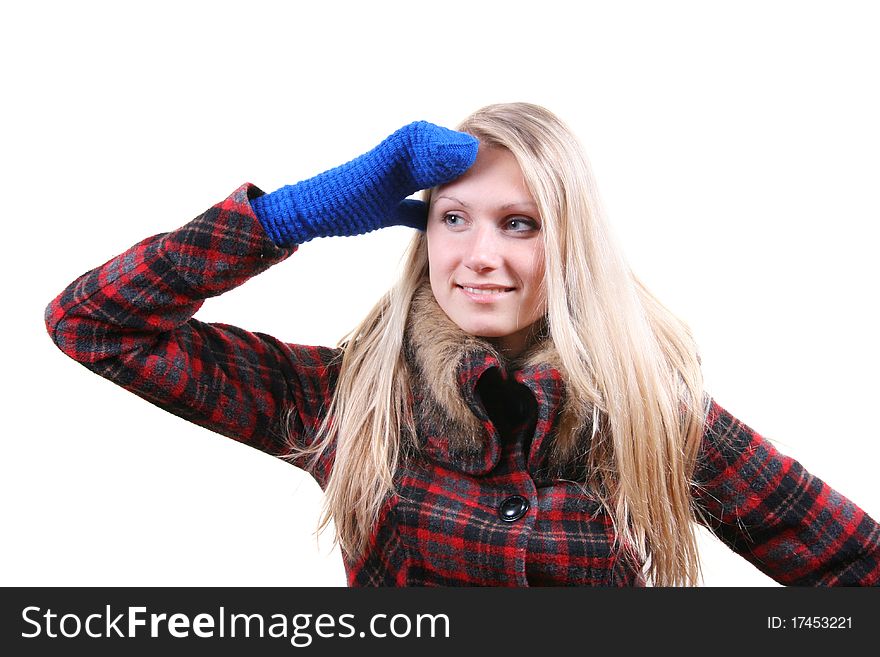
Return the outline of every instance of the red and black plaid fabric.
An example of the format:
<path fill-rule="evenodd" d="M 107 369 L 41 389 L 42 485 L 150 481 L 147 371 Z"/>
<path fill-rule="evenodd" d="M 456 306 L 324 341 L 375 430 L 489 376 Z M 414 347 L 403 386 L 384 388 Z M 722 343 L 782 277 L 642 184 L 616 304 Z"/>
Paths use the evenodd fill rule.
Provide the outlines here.
<path fill-rule="evenodd" d="M 231 289 L 294 253 L 270 242 L 248 204 L 259 190 L 246 184 L 224 201 L 177 230 L 149 238 L 75 281 L 47 306 L 46 327 L 59 348 L 85 366 L 173 414 L 277 456 L 285 451 L 286 435 L 308 445 L 331 398 L 340 364 L 339 349 L 285 343 L 269 336 L 191 318 L 205 299 Z M 436 412 L 421 412 L 426 382 L 416 381 L 413 400 L 420 446 L 404 459 L 397 473 L 398 494 L 387 500 L 366 554 L 345 564 L 350 585 L 500 585 L 642 585 L 641 571 L 614 548 L 615 528 L 596 500 L 575 483 L 578 473 L 551 470 L 548 455 L 564 394 L 562 376 L 548 365 L 507 374 L 493 355 L 470 352 L 459 364 L 457 380 L 462 398 L 485 430 L 485 445 L 480 451 L 451 450 L 447 425 Z M 780 583 L 802 585 L 875 585 L 880 583 L 880 526 L 858 508 L 712 401 L 693 491 L 707 525 L 731 548 Z M 303 463 L 323 488 L 332 464 L 332 449 L 317 466 Z"/>

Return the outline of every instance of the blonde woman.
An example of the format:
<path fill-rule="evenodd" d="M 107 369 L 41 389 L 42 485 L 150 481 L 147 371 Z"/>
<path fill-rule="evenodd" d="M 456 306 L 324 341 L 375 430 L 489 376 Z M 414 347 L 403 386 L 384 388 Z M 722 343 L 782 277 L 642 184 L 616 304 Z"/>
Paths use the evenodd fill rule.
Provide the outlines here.
<path fill-rule="evenodd" d="M 60 349 L 86 366 L 172 413 L 284 459 L 311 472 L 326 493 L 323 525 L 333 519 L 351 586 L 460 585 L 694 585 L 700 580 L 694 523 L 703 523 L 734 550 L 783 585 L 872 585 L 880 582 L 880 528 L 868 515 L 720 407 L 703 389 L 697 348 L 688 330 L 633 275 L 607 230 L 584 154 L 570 131 L 550 112 L 535 105 L 516 103 L 483 107 L 452 131 L 420 121 L 406 126 L 354 161 L 268 195 L 248 184 L 179 230 L 150 238 L 75 281 L 47 307 L 47 328 Z M 293 254 L 297 247 L 315 237 L 362 234 L 391 224 L 417 227 L 400 280 L 338 347 L 307 347 L 192 318 L 205 298 L 223 293 Z M 424 201 L 407 198 L 426 189 Z"/>

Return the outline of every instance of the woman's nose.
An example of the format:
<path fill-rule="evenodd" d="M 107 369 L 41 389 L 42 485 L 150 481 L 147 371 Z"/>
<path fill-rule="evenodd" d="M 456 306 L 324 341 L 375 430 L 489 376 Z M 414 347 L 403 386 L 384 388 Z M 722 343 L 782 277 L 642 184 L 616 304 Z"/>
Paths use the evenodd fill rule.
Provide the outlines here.
<path fill-rule="evenodd" d="M 481 271 L 501 267 L 502 255 L 501 250 L 502 246 L 499 241 L 499 237 L 494 227 L 488 223 L 482 224 L 477 224 L 471 232 L 464 263 L 468 268 L 474 271 Z"/>

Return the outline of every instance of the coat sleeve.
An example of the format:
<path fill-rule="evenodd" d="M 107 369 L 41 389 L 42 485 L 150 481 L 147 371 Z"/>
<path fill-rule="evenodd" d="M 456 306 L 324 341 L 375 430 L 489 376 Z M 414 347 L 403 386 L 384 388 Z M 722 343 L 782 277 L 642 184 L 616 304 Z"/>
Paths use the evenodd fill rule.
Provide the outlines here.
<path fill-rule="evenodd" d="M 695 475 L 695 497 L 701 522 L 734 551 L 781 584 L 788 585 L 828 586 L 837 585 L 864 586 L 880 584 L 880 526 L 854 503 L 805 470 L 797 461 L 777 451 L 766 439 L 734 417 L 714 401 L 710 399 L 706 426 Z"/>
<path fill-rule="evenodd" d="M 50 336 L 62 351 L 94 372 L 173 414 L 279 457 L 288 450 L 288 440 L 308 445 L 329 402 L 338 372 L 339 349 L 287 344 L 272 337 L 226 325 L 205 323 L 192 318 L 205 299 L 226 292 L 290 256 L 298 248 L 280 249 L 270 240 L 252 211 L 249 200 L 262 193 L 253 185 L 244 185 L 222 202 L 175 231 L 150 237 L 99 267 L 80 276 L 47 306 L 45 321 Z M 308 470 L 322 483 L 329 456 L 317 464 L 295 463 Z"/>

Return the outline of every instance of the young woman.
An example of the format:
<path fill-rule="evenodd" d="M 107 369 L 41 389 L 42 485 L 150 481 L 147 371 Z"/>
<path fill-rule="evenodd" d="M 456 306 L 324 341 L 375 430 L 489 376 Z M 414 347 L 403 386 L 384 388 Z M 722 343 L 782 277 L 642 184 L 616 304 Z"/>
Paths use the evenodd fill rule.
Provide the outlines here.
<path fill-rule="evenodd" d="M 697 349 L 686 326 L 667 311 L 632 274 L 605 226 L 586 159 L 571 132 L 543 107 L 519 103 L 483 107 L 452 131 L 423 122 L 406 125 L 364 156 L 267 196 L 249 184 L 178 230 L 150 238 L 73 282 L 47 307 L 47 328 L 60 349 L 92 370 L 181 417 L 285 459 L 311 472 L 326 493 L 324 524 L 333 519 L 351 585 L 639 585 L 648 577 L 657 585 L 696 584 L 699 573 L 694 522 L 703 523 L 735 551 L 783 584 L 868 585 L 880 583 L 880 525 L 724 410 L 704 392 Z M 291 255 L 302 244 L 315 237 L 362 234 L 391 224 L 417 227 L 400 280 L 337 348 L 307 347 L 191 318 L 205 298 L 223 293 Z M 407 198 L 418 190 L 427 190 L 424 202 Z"/>

